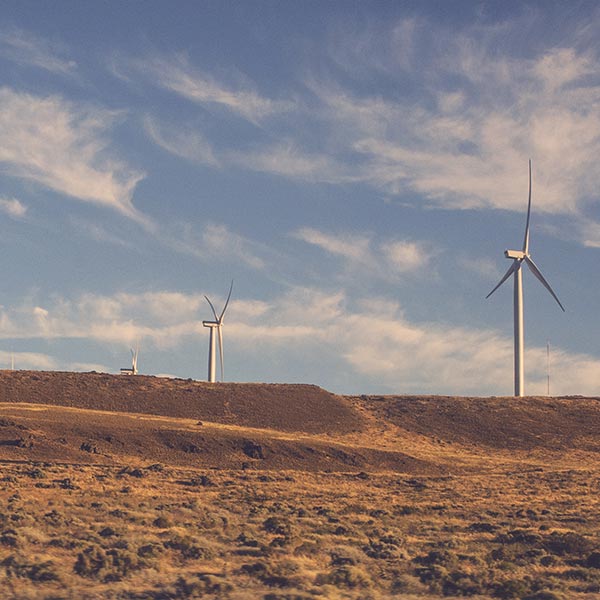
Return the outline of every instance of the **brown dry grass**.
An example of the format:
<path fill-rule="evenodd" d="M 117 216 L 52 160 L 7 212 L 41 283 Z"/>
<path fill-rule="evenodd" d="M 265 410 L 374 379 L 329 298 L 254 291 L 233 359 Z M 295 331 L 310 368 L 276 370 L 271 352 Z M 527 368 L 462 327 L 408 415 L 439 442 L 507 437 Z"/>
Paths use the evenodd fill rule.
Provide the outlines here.
<path fill-rule="evenodd" d="M 96 375 L 17 373 L 0 374 L 5 385 L 0 408 L 0 597 L 26 599 L 95 599 L 260 598 L 266 600 L 470 597 L 474 598 L 589 599 L 600 597 L 600 471 L 598 467 L 600 404 L 596 399 L 502 399 L 337 397 L 310 386 L 271 386 L 216 385 Z M 301 407 L 304 394 L 310 410 Z"/>

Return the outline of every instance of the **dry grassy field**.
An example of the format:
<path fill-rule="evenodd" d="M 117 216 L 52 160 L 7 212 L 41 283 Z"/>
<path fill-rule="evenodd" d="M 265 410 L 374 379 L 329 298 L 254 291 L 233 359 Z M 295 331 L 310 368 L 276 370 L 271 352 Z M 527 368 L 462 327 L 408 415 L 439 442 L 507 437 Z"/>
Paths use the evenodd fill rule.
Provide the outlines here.
<path fill-rule="evenodd" d="M 0 373 L 0 598 L 32 599 L 165 599 L 206 598 L 284 600 L 470 597 L 542 600 L 600 599 L 600 400 L 592 398 L 339 397 L 311 385 L 212 384 L 138 376 L 4 371 Z"/>

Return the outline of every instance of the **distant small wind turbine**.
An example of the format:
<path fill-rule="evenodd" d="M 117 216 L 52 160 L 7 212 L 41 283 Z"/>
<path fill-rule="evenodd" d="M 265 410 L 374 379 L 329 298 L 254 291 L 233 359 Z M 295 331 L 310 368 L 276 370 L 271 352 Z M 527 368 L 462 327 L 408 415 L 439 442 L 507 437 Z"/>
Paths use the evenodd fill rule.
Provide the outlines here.
<path fill-rule="evenodd" d="M 138 371 L 137 366 L 139 350 L 139 344 L 134 351 L 134 349 L 130 349 L 132 357 L 132 368 L 121 368 L 120 372 L 123 375 L 137 375 Z"/>
<path fill-rule="evenodd" d="M 221 370 L 221 379 L 223 382 L 224 376 L 223 339 L 222 330 L 223 322 L 223 318 L 229 303 L 231 297 L 233 285 L 233 280 L 222 312 L 218 315 L 210 299 L 206 295 L 205 297 L 211 308 L 215 319 L 214 321 L 203 321 L 202 324 L 210 329 L 208 368 L 208 382 L 215 382 L 216 380 L 215 331 L 216 329 L 218 333 L 218 339 Z"/>
<path fill-rule="evenodd" d="M 505 256 L 513 261 L 510 267 L 500 281 L 485 298 L 489 298 L 512 274 L 514 278 L 514 376 L 515 396 L 524 396 L 524 339 L 523 310 L 522 263 L 525 262 L 532 273 L 550 293 L 564 312 L 565 310 L 558 298 L 533 261 L 529 253 L 529 241 L 532 185 L 531 180 L 531 160 L 529 160 L 529 192 L 527 216 L 524 240 L 522 250 L 505 250 Z"/>

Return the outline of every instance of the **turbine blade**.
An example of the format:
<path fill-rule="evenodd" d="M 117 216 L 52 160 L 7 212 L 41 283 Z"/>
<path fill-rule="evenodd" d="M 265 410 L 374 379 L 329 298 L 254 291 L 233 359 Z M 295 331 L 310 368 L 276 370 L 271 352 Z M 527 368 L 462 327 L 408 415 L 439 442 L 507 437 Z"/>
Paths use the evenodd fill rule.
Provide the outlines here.
<path fill-rule="evenodd" d="M 507 271 L 500 281 L 492 290 L 486 297 L 486 299 L 490 297 L 519 267 L 518 261 L 514 259 L 512 264 Z"/>
<path fill-rule="evenodd" d="M 229 303 L 231 297 L 233 286 L 233 280 L 232 280 L 226 302 L 220 316 L 217 320 L 220 322 L 222 321 L 224 315 Z"/>
<path fill-rule="evenodd" d="M 525 260 L 530 270 L 533 274 L 542 284 L 550 293 L 556 301 L 564 313 L 565 309 L 554 292 L 549 284 L 545 279 L 540 271 L 533 261 L 529 256 L 525 256 Z"/>
<path fill-rule="evenodd" d="M 523 249 L 524 254 L 528 254 L 529 250 L 529 239 L 530 225 L 531 203 L 532 186 L 531 163 L 531 159 L 529 159 L 529 186 L 528 207 L 526 225 L 524 240 Z"/>
<path fill-rule="evenodd" d="M 217 314 L 213 305 L 209 298 L 205 295 L 204 297 L 205 297 L 211 308 L 216 321 L 218 321 L 218 319 Z"/>
<path fill-rule="evenodd" d="M 220 356 L 221 372 L 221 381 L 225 380 L 224 379 L 224 365 L 223 348 L 223 344 L 222 327 L 220 324 L 218 327 L 218 335 L 219 333 L 218 339 Z"/>

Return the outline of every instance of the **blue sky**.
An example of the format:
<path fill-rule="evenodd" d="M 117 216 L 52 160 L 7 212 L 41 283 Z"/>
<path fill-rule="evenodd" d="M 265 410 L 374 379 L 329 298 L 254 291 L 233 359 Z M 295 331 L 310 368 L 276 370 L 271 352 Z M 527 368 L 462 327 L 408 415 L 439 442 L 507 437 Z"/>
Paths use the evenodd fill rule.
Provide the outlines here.
<path fill-rule="evenodd" d="M 546 393 L 546 343 L 550 342 L 551 391 L 555 394 L 600 394 L 599 256 L 600 252 L 600 109 L 599 14 L 598 2 L 66 2 L 3 2 L 0 8 L 0 235 L 0 366 L 37 369 L 117 371 L 129 364 L 129 348 L 140 342 L 140 372 L 205 379 L 209 334 L 200 321 L 212 317 L 204 293 L 220 308 L 232 279 L 235 288 L 224 326 L 226 380 L 307 382 L 341 393 L 415 393 L 509 395 L 512 391 L 512 285 L 509 281 L 488 300 L 484 298 L 509 266 L 502 251 L 522 244 L 527 196 L 527 160 L 533 162 L 532 256 L 568 310 L 564 314 L 529 272 L 525 272 L 526 393 Z"/>

